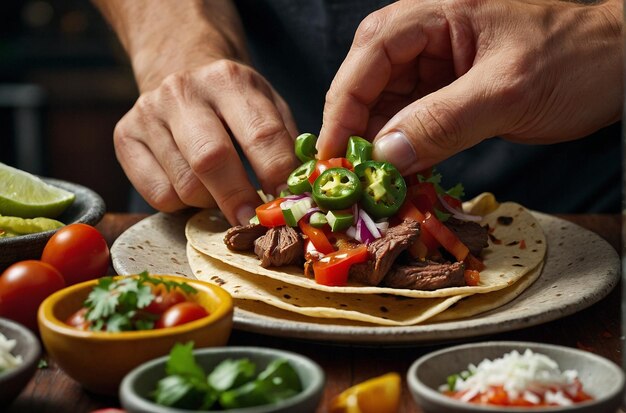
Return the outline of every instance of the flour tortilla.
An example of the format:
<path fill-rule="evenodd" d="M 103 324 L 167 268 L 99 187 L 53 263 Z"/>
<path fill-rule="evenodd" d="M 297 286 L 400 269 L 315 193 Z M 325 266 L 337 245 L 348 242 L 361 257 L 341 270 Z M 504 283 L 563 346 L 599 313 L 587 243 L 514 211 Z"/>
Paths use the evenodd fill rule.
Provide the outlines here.
<path fill-rule="evenodd" d="M 344 287 L 335 287 L 318 284 L 313 280 L 304 276 L 302 267 L 292 266 L 273 268 L 264 268 L 259 265 L 259 261 L 254 253 L 244 253 L 229 251 L 223 240 L 229 225 L 218 210 L 204 210 L 191 217 L 187 223 L 185 231 L 188 242 L 198 252 L 250 274 L 256 274 L 276 281 L 311 290 L 343 294 L 387 294 L 415 298 L 440 298 L 466 296 L 478 293 L 485 293 L 500 290 L 512 285 L 543 262 L 547 248 L 546 239 L 541 227 L 528 210 L 516 203 L 509 202 L 500 204 L 497 209 L 484 216 L 481 225 L 488 225 L 492 229 L 489 246 L 483 252 L 482 258 L 486 268 L 481 273 L 479 286 L 454 287 L 428 291 L 369 286 L 352 283 Z M 499 216 L 512 218 L 512 222 L 507 225 L 498 221 Z M 260 278 L 258 283 L 264 283 L 264 279 Z"/>
<path fill-rule="evenodd" d="M 291 284 L 246 271 L 219 261 L 196 250 L 191 244 L 187 242 L 187 258 L 194 276 L 198 279 L 218 285 L 225 289 L 237 300 L 259 301 L 284 310 L 310 317 L 338 319 L 344 319 L 381 325 L 395 326 L 412 325 L 424 322 L 462 299 L 465 295 L 437 298 L 409 298 L 393 295 L 363 294 L 336 294 Z"/>

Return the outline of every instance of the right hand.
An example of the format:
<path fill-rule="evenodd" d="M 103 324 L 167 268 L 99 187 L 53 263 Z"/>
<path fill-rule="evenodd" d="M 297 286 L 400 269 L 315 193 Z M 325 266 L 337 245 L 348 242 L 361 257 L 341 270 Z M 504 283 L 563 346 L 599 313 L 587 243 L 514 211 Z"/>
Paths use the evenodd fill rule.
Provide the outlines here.
<path fill-rule="evenodd" d="M 189 206 L 198 207 L 219 207 L 231 224 L 246 224 L 260 201 L 255 189 L 250 182 L 235 147 L 235 141 L 241 148 L 255 172 L 264 192 L 274 194 L 297 164 L 293 149 L 293 139 L 297 134 L 297 129 L 287 104 L 261 75 L 247 65 L 226 59 L 219 59 L 188 70 L 177 71 L 169 75 L 155 88 L 141 94 L 135 105 L 117 124 L 114 134 L 116 155 L 130 181 L 149 204 L 158 210 L 170 212 Z"/>

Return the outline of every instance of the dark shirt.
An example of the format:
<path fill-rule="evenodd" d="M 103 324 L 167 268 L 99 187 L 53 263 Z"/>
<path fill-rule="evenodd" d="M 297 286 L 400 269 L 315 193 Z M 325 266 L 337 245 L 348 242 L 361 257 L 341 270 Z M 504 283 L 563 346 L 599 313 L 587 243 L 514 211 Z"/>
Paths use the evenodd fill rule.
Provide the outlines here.
<path fill-rule="evenodd" d="M 444 184 L 451 186 L 461 181 L 465 187 L 467 198 L 486 191 L 493 192 L 499 200 L 509 200 L 519 202 L 532 209 L 553 213 L 598 212 L 619 212 L 621 196 L 621 151 L 620 146 L 621 124 L 617 123 L 586 138 L 566 143 L 539 146 L 516 144 L 497 138 L 490 139 L 436 166 L 444 178 Z M 349 49 L 356 29 L 361 20 L 371 12 L 390 2 L 381 0 L 236 0 L 246 31 L 248 43 L 255 67 L 262 73 L 290 105 L 300 131 L 316 133 L 320 130 L 325 95 L 336 72 Z"/>

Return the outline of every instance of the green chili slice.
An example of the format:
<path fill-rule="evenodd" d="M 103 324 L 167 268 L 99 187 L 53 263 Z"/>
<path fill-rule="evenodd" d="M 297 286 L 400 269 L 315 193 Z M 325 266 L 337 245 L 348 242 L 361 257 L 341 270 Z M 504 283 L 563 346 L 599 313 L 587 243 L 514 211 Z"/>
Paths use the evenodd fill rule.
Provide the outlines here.
<path fill-rule="evenodd" d="M 310 160 L 301 165 L 292 172 L 289 176 L 287 180 L 287 184 L 291 193 L 297 195 L 301 194 L 305 192 L 310 192 L 312 188 L 310 183 L 308 179 L 313 172 L 315 167 L 316 161 L 314 160 Z"/>
<path fill-rule="evenodd" d="M 346 158 L 350 161 L 353 166 L 355 166 L 361 163 L 372 159 L 373 145 L 368 141 L 360 137 L 356 136 L 350 136 L 346 153 Z"/>
<path fill-rule="evenodd" d="M 360 199 L 362 192 L 361 185 L 357 176 L 351 171 L 345 168 L 331 168 L 324 171 L 315 181 L 313 187 L 313 198 L 319 207 L 326 209 L 345 209 L 353 205 Z"/>
<path fill-rule="evenodd" d="M 360 203 L 362 208 L 372 216 L 378 218 L 389 217 L 396 213 L 403 203 L 407 192 L 406 184 L 399 172 L 393 165 L 387 162 L 367 161 L 355 166 L 355 173 L 358 177 L 363 188 L 363 195 Z"/>
<path fill-rule="evenodd" d="M 295 144 L 295 153 L 299 160 L 304 163 L 311 160 L 315 159 L 315 155 L 318 153 L 315 147 L 317 139 L 316 135 L 309 133 L 304 133 L 296 137 Z"/>

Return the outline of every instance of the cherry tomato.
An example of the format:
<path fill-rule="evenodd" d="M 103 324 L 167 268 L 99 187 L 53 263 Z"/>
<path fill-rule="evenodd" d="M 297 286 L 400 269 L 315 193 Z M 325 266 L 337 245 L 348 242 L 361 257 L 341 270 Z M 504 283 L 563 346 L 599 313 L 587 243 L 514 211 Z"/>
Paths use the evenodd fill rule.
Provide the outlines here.
<path fill-rule="evenodd" d="M 65 286 L 64 278 L 58 270 L 48 263 L 34 260 L 27 260 L 18 262 L 8 267 L 0 276 L 0 317 L 8 318 L 23 324 L 35 332 L 37 328 L 37 315 L 38 307 L 44 299 L 54 292 L 61 289 Z"/>
<path fill-rule="evenodd" d="M 47 243 L 42 254 L 42 261 L 49 263 L 58 269 L 65 279 L 67 285 L 98 278 L 106 275 L 109 265 L 109 249 L 105 240 L 98 230 L 87 224 L 78 223 L 68 225 L 58 230 Z"/>
<path fill-rule="evenodd" d="M 81 330 L 85 330 L 85 331 L 89 329 L 90 323 L 86 318 L 86 314 L 88 310 L 87 308 L 82 308 L 77 311 L 68 318 L 65 323 L 73 327 Z"/>
<path fill-rule="evenodd" d="M 176 304 L 177 304 L 188 300 L 185 294 L 177 288 L 171 289 L 168 291 L 162 284 L 154 287 L 152 292 L 156 296 L 151 303 L 142 310 L 155 314 L 162 314 L 169 308 Z"/>
<path fill-rule="evenodd" d="M 280 204 L 285 200 L 282 198 L 278 198 L 268 202 L 256 208 L 255 212 L 260 224 L 267 227 L 272 227 L 286 225 L 286 223 Z"/>
<path fill-rule="evenodd" d="M 199 304 L 194 302 L 186 301 L 187 302 L 178 303 L 166 310 L 156 323 L 155 328 L 164 328 L 178 326 L 204 317 L 209 315 L 205 308 Z"/>

